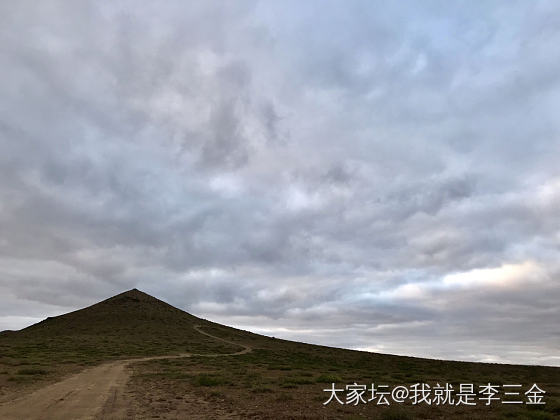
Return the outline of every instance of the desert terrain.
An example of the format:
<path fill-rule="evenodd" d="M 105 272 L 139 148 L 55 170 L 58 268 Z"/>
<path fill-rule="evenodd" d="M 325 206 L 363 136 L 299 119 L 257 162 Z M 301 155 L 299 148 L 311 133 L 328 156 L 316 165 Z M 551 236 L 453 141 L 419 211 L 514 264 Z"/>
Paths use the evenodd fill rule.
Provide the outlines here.
<path fill-rule="evenodd" d="M 458 418 L 481 419 L 503 418 L 526 419 L 551 419 L 560 417 L 560 368 L 442 361 L 363 352 L 293 342 L 263 336 L 217 324 L 191 315 L 140 291 L 133 289 L 84 309 L 46 320 L 20 331 L 8 331 L 0 333 L 0 419 L 133 419 L 155 418 L 166 419 L 258 418 L 341 419 L 375 418 L 384 419 L 435 419 Z M 412 403 L 410 399 L 398 404 L 381 405 L 368 401 L 368 392 L 362 396 L 366 402 L 343 404 L 333 401 L 326 405 L 332 383 L 341 388 L 354 384 L 383 384 L 389 387 L 410 386 L 416 383 L 449 384 L 457 389 L 461 383 L 486 384 L 520 384 L 526 387 L 535 383 L 546 392 L 543 405 L 507 404 L 494 400 L 489 406 L 479 400 L 474 406 L 463 405 Z M 345 393 L 339 393 L 340 399 L 345 403 Z"/>

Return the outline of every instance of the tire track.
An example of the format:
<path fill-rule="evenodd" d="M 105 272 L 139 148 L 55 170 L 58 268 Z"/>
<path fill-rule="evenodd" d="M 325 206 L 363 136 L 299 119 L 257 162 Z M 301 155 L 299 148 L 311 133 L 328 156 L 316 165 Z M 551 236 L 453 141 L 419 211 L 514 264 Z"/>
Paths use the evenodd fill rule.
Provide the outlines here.
<path fill-rule="evenodd" d="M 95 367 L 87 369 L 56 383 L 48 385 L 32 393 L 4 403 L 0 407 L 0 418 L 6 420 L 36 419 L 45 420 L 75 419 L 84 420 L 122 418 L 127 407 L 119 406 L 119 397 L 123 392 L 132 372 L 129 365 L 139 362 L 157 360 L 182 358 L 195 356 L 212 357 L 221 357 L 241 355 L 252 351 L 252 347 L 221 338 L 201 330 L 202 325 L 194 325 L 194 329 L 201 334 L 222 342 L 243 348 L 237 352 L 220 354 L 221 353 L 201 354 L 184 353 L 175 355 L 146 357 L 107 362 Z"/>

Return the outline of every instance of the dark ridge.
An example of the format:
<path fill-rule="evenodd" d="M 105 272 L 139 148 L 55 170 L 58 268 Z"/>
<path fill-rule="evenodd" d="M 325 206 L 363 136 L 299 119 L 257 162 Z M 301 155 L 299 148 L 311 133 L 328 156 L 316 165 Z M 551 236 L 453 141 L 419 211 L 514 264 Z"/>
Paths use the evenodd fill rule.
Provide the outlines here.
<path fill-rule="evenodd" d="M 8 347 L 29 355 L 39 352 L 43 356 L 48 355 L 49 360 L 76 360 L 92 362 L 114 358 L 188 352 L 201 353 L 231 352 L 238 350 L 234 345 L 228 345 L 199 333 L 193 326 L 199 325 L 209 328 L 215 328 L 217 324 L 198 318 L 165 302 L 136 289 L 132 289 L 111 297 L 85 308 L 61 315 L 47 318 L 35 324 L 16 332 L 4 333 L 0 336 L 0 356 Z"/>
<path fill-rule="evenodd" d="M 157 324 L 163 324 L 180 326 L 186 323 L 191 324 L 199 319 L 190 314 L 135 288 L 109 298 L 85 308 L 62 315 L 48 318 L 21 330 L 21 333 L 28 334 L 57 333 L 64 335 L 75 333 L 100 334 L 122 330 L 126 328 L 127 331 L 134 330 L 139 332 L 144 328 L 153 327 Z"/>

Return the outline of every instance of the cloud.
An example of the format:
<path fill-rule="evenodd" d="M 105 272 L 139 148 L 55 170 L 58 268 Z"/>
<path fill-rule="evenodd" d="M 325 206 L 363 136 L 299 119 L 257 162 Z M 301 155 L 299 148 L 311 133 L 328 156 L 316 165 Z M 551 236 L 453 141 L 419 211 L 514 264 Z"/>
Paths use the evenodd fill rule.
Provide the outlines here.
<path fill-rule="evenodd" d="M 90 2 L 75 4 L 54 1 L 32 6 L 26 3 L 2 4 L 0 32 L 0 239 L 0 325 L 6 327 L 83 306 L 128 288 L 139 287 L 203 317 L 305 341 L 422 356 L 557 364 L 558 253 L 560 197 L 558 164 L 560 126 L 555 111 L 560 103 L 558 6 L 551 2 L 480 5 L 432 2 L 425 5 L 358 2 L 342 7 L 336 2 L 309 3 L 237 2 L 221 6 L 200 2 L 168 2 L 139 8 L 129 2 Z"/>

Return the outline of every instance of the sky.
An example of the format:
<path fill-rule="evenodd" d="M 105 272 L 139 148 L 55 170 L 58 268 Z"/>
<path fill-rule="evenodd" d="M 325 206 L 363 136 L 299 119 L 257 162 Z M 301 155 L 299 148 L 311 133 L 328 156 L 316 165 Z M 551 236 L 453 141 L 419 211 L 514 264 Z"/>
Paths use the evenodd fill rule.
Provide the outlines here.
<path fill-rule="evenodd" d="M 135 287 L 200 317 L 271 336 L 319 344 L 388 353 L 455 360 L 560 365 L 560 37 L 560 4 L 555 1 L 398 1 L 287 1 L 183 2 L 72 1 L 0 2 L 0 330 L 21 328 L 47 317 L 74 310 Z"/>

